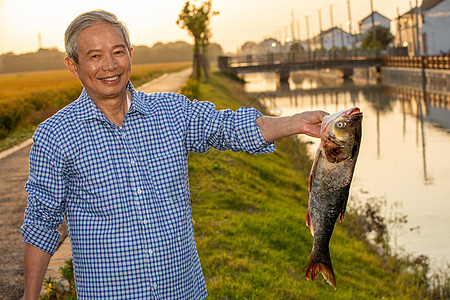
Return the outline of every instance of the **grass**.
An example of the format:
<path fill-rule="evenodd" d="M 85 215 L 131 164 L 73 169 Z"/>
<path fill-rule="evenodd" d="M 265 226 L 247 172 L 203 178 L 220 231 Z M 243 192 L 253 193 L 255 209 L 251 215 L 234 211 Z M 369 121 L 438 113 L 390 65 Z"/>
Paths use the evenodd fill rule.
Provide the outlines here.
<path fill-rule="evenodd" d="M 304 145 L 291 137 L 276 143 L 278 149 L 274 154 L 251 155 L 243 153 L 223 152 L 212 150 L 205 154 L 189 154 L 189 169 L 194 228 L 198 250 L 210 299 L 419 299 L 426 298 L 426 286 L 420 276 L 395 263 L 393 259 L 380 254 L 362 240 L 349 235 L 346 223 L 337 224 L 330 245 L 330 249 L 337 281 L 336 292 L 319 276 L 313 283 L 305 280 L 305 270 L 314 240 L 305 224 L 308 195 L 307 187 L 308 173 L 311 163 L 307 158 Z M 195 87 L 196 98 L 213 101 L 218 108 L 237 108 L 252 102 L 244 93 L 241 85 L 221 75 L 213 74 L 209 83 L 191 82 L 187 84 Z"/>

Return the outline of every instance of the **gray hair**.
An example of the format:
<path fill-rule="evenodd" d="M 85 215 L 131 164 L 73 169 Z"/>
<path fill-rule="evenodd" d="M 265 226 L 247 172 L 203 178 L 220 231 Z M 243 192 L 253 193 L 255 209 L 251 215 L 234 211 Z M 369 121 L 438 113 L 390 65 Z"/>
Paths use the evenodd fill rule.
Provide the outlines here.
<path fill-rule="evenodd" d="M 65 46 L 66 52 L 68 57 L 74 59 L 75 62 L 78 63 L 78 36 L 83 30 L 100 23 L 108 23 L 118 28 L 122 32 L 128 51 L 131 51 L 131 47 L 128 29 L 124 23 L 119 20 L 115 15 L 109 12 L 102 10 L 95 10 L 93 11 L 87 12 L 80 15 L 73 20 L 66 30 L 65 35 Z"/>

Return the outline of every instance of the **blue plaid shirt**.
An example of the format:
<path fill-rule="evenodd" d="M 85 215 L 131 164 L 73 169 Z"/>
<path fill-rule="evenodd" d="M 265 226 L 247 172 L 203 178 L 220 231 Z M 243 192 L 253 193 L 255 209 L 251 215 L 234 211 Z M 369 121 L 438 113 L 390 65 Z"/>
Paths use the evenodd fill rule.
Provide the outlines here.
<path fill-rule="evenodd" d="M 264 140 L 254 120 L 262 114 L 252 108 L 241 108 L 235 112 L 228 110 L 216 111 L 213 103 L 192 101 L 176 93 L 157 93 L 147 94 L 136 91 L 129 82 L 128 88 L 132 93 L 132 104 L 125 117 L 121 128 L 111 123 L 92 101 L 84 90 L 79 98 L 39 126 L 33 137 L 34 142 L 30 155 L 30 176 L 25 188 L 29 194 L 24 223 L 21 229 L 25 242 L 51 254 L 55 251 L 60 235 L 57 230 L 65 215 L 72 249 L 78 299 L 202 299 L 207 296 L 205 283 L 196 248 L 193 230 L 188 182 L 187 156 L 189 152 L 205 152 L 212 147 L 222 150 L 243 151 L 254 154 L 272 152 L 276 148 Z"/>

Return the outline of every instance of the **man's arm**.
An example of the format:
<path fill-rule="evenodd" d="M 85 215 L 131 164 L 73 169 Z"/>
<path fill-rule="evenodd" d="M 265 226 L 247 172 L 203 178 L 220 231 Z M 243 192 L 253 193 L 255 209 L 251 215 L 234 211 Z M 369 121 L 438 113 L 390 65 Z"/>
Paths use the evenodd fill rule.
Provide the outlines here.
<path fill-rule="evenodd" d="M 263 138 L 268 142 L 272 142 L 278 139 L 296 134 L 305 134 L 314 137 L 320 137 L 320 131 L 321 123 L 325 115 L 329 115 L 326 112 L 317 110 L 318 111 L 307 111 L 290 116 L 284 117 L 280 117 L 262 116 L 255 120 L 260 129 Z"/>
<path fill-rule="evenodd" d="M 32 300 L 39 299 L 39 297 L 43 282 L 44 278 L 51 256 L 52 255 L 39 249 L 25 242 L 24 259 L 24 266 L 25 288 L 25 300 Z"/>

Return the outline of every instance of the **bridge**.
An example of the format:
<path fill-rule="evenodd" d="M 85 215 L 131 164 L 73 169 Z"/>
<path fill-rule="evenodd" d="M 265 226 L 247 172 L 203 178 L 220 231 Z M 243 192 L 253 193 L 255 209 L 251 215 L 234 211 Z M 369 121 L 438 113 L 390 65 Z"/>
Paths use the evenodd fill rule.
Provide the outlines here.
<path fill-rule="evenodd" d="M 220 56 L 218 59 L 218 64 L 220 71 L 227 73 L 237 74 L 263 72 L 274 72 L 278 74 L 281 82 L 288 80 L 290 71 L 318 69 L 342 69 L 345 78 L 353 73 L 353 68 L 360 67 L 380 67 L 382 62 L 380 56 L 375 54 L 362 56 L 352 55 L 336 55 L 331 53 L 319 56 L 315 54 L 301 55 L 294 53 L 270 53 L 268 54 L 256 54 L 229 56 Z"/>

